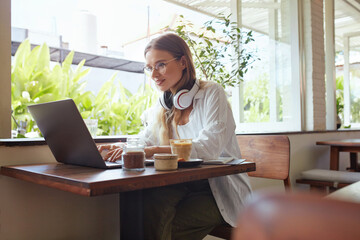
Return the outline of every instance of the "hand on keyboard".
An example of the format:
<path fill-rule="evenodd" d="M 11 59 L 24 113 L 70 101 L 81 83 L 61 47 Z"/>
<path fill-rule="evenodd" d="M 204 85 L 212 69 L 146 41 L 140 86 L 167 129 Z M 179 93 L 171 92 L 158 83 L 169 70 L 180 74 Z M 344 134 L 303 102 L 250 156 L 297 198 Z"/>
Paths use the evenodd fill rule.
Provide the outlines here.
<path fill-rule="evenodd" d="M 114 144 L 108 144 L 98 145 L 97 147 L 104 161 L 114 162 L 121 159 L 121 155 L 123 151 L 123 146 L 126 144 L 122 143 L 118 143 Z"/>

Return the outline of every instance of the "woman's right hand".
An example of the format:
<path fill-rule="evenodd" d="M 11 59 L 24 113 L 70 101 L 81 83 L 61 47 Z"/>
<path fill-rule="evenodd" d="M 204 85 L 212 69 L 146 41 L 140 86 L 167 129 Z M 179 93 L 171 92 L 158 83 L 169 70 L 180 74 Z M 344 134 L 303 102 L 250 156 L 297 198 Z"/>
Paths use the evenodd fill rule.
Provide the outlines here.
<path fill-rule="evenodd" d="M 114 162 L 120 159 L 123 151 L 123 146 L 126 144 L 122 143 L 117 143 L 115 144 L 108 144 L 98 145 L 97 147 L 104 161 Z"/>

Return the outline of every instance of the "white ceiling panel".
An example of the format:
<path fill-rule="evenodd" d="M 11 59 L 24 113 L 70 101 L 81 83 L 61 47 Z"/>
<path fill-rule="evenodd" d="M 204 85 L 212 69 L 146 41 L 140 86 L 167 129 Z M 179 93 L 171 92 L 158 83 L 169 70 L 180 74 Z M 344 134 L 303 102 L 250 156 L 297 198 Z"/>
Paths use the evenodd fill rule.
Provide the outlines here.
<path fill-rule="evenodd" d="M 360 0 L 335 0 L 335 41 L 337 50 L 341 50 L 343 47 L 343 37 L 353 34 L 359 34 L 360 28 Z M 268 34 L 269 31 L 267 21 L 268 23 L 268 10 L 280 8 L 280 3 L 277 3 L 271 0 L 242 0 L 242 16 L 243 26 L 259 33 Z M 230 0 L 164 0 L 169 2 L 215 17 L 220 14 L 228 15 L 231 13 L 230 8 Z M 352 39 L 350 48 L 360 45 L 359 38 Z"/>

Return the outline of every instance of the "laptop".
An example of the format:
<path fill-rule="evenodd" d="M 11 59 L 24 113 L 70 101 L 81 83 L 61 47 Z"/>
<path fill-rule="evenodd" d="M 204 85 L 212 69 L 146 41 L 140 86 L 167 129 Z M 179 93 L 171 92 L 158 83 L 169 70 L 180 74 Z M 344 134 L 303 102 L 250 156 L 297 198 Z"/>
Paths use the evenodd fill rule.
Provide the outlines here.
<path fill-rule="evenodd" d="M 117 168 L 121 167 L 121 164 L 116 162 L 105 162 L 101 156 L 93 139 L 76 105 L 72 99 L 63 100 L 27 106 L 29 110 L 35 120 L 39 128 L 54 156 L 57 161 L 66 164 L 70 164 L 90 167 L 107 169 L 108 168 Z"/>

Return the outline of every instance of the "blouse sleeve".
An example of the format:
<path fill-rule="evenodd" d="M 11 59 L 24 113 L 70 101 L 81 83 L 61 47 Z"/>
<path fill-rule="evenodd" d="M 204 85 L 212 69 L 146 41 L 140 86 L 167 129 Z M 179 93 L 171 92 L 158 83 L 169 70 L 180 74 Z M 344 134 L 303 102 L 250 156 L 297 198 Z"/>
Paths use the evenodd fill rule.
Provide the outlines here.
<path fill-rule="evenodd" d="M 228 144 L 231 144 L 236 127 L 232 112 L 224 90 L 220 85 L 216 84 L 206 89 L 205 97 L 202 108 L 203 124 L 203 129 L 201 129 L 197 138 L 193 140 L 193 149 L 191 157 L 195 158 L 210 159 L 218 158 Z"/>

